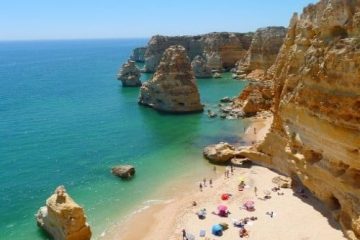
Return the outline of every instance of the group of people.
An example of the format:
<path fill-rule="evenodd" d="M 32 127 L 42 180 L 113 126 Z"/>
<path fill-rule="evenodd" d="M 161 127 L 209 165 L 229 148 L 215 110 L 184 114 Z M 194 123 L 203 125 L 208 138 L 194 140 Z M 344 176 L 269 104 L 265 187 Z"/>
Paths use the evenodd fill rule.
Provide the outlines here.
<path fill-rule="evenodd" d="M 225 178 L 230 178 L 230 172 L 232 176 L 233 174 L 234 176 L 234 169 L 233 165 L 229 165 L 231 166 L 227 166 L 225 170 Z"/>
<path fill-rule="evenodd" d="M 207 180 L 205 177 L 202 182 L 199 183 L 199 187 L 200 191 L 203 191 L 203 188 L 206 187 L 207 187 Z M 209 182 L 209 185 L 212 189 L 213 185 L 213 180 L 210 178 L 208 182 Z"/>

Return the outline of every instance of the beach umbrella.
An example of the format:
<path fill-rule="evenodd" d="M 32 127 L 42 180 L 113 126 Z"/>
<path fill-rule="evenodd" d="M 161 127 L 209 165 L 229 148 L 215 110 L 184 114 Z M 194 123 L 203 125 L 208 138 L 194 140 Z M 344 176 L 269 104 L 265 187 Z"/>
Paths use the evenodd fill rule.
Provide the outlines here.
<path fill-rule="evenodd" d="M 229 198 L 229 194 L 222 194 L 221 197 L 222 200 L 228 200 Z"/>
<path fill-rule="evenodd" d="M 226 211 L 228 209 L 227 206 L 223 205 L 219 205 L 218 208 L 219 211 Z"/>
<path fill-rule="evenodd" d="M 212 226 L 212 234 L 216 235 L 217 236 L 221 236 L 222 232 L 223 229 L 222 229 L 221 225 L 217 224 L 216 224 Z"/>
<path fill-rule="evenodd" d="M 245 207 L 251 209 L 249 208 L 254 208 L 254 203 L 255 205 L 254 201 L 252 201 L 248 200 L 250 201 L 246 201 L 244 204 Z"/>

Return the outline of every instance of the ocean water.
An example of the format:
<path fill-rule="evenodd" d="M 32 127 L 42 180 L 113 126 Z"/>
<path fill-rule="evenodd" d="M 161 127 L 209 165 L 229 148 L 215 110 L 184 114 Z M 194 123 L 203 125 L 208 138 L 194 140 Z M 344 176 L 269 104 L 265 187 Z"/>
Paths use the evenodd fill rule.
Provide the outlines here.
<path fill-rule="evenodd" d="M 128 57 L 134 47 L 146 45 L 146 39 L 127 40 L 47 41 L 19 42 L 0 42 L 0 49 L 0 239 L 18 240 L 23 239 L 39 240 L 48 238 L 36 226 L 34 215 L 58 185 L 64 185 L 73 198 L 84 207 L 95 239 L 115 220 L 132 212 L 145 201 L 154 198 L 153 193 L 167 182 L 180 176 L 196 174 L 211 167 L 202 157 L 202 147 L 222 140 L 233 142 L 238 141 L 243 129 L 243 121 L 236 120 L 209 119 L 205 113 L 186 115 L 174 115 L 162 114 L 137 104 L 138 88 L 122 88 L 120 82 L 115 79 L 118 68 Z M 221 79 L 202 79 L 198 81 L 202 102 L 208 106 L 215 106 L 220 98 L 227 96 L 236 96 L 247 83 L 230 79 L 230 73 Z M 128 162 L 136 166 L 137 172 L 136 177 L 130 181 L 122 181 L 110 174 L 111 166 Z M 141 80 L 146 81 L 152 75 L 144 74 Z"/>

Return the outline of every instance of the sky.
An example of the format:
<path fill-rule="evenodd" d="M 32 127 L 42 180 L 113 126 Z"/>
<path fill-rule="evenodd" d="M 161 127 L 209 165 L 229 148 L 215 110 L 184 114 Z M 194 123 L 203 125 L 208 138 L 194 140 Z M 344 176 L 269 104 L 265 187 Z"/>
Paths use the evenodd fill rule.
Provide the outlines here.
<path fill-rule="evenodd" d="M 36 0 L 0 0 L 0 40 L 4 41 L 13 40 L 67 39 L 129 38 L 147 38 L 155 34 L 170 35 L 184 35 L 199 34 L 217 31 L 242 32 L 255 31 L 258 27 L 273 26 L 287 26 L 291 17 L 294 12 L 301 12 L 306 5 L 317 2 L 317 0 L 135 0 Z"/>

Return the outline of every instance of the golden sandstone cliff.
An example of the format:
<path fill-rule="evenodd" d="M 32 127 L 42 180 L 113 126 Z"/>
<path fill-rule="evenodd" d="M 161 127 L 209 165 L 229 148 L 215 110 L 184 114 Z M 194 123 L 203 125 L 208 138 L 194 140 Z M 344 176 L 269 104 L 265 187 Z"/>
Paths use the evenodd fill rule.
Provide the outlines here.
<path fill-rule="evenodd" d="M 179 45 L 169 46 L 164 53 L 162 57 L 159 65 L 152 79 L 143 84 L 140 90 L 139 104 L 151 107 L 159 111 L 175 113 L 182 113 L 199 112 L 203 110 L 203 106 L 200 102 L 200 97 L 194 74 L 192 70 L 189 58 L 187 56 L 185 48 Z"/>
<path fill-rule="evenodd" d="M 265 140 L 256 149 L 244 151 L 243 154 L 265 165 L 278 170 L 290 176 L 300 182 L 315 194 L 332 211 L 333 215 L 340 223 L 345 233 L 349 239 L 360 239 L 360 233 L 360 1 L 352 0 L 322 0 L 316 4 L 307 6 L 300 17 L 293 15 L 286 38 L 275 63 L 274 72 L 275 95 L 274 102 L 274 120 L 272 127 Z"/>
<path fill-rule="evenodd" d="M 86 221 L 86 217 L 83 208 L 78 205 L 66 192 L 65 188 L 63 186 L 59 186 L 55 191 L 55 193 L 47 199 L 46 206 L 40 208 L 36 216 L 38 226 L 42 228 L 46 231 L 56 240 L 89 240 L 91 237 L 91 232 L 90 227 Z"/>

